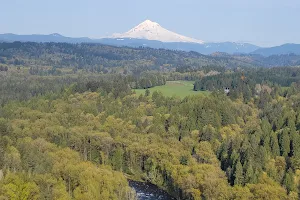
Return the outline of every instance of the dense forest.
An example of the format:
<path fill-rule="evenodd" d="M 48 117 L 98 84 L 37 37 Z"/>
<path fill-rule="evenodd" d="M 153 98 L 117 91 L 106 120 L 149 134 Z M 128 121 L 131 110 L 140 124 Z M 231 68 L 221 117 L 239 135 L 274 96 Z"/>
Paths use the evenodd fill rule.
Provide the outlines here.
<path fill-rule="evenodd" d="M 232 59 L 237 60 L 235 64 L 242 63 L 250 63 L 254 66 L 265 67 L 269 67 L 290 66 L 299 66 L 300 64 L 300 55 L 296 54 L 281 54 L 268 56 L 264 56 L 257 54 L 238 54 L 232 55 L 224 53 L 216 53 L 212 54 L 212 56 L 224 60 L 228 60 L 226 61 L 231 63 Z M 239 65 L 242 66 L 244 65 Z"/>
<path fill-rule="evenodd" d="M 0 43 L 0 63 L 4 64 L 18 66 L 25 66 L 32 67 L 32 73 L 49 74 L 61 74 L 60 68 L 68 68 L 75 72 L 79 70 L 83 70 L 95 73 L 99 73 L 120 72 L 138 74 L 146 70 L 172 71 L 177 68 L 185 69 L 187 68 L 197 70 L 202 67 L 209 66 L 213 66 L 230 68 L 241 67 L 256 67 L 293 66 L 300 65 L 300 56 L 292 54 L 288 55 L 282 55 L 265 57 L 257 55 L 233 55 L 218 53 L 211 55 L 203 55 L 196 52 L 189 52 L 161 49 L 141 48 L 119 47 L 97 44 L 83 44 L 53 43 L 36 43 L 28 42 L 24 43 L 18 42 L 12 43 Z M 51 65 L 52 69 L 46 69 Z"/>
<path fill-rule="evenodd" d="M 62 56 L 71 55 L 79 59 L 77 52 L 80 45 L 61 48 L 67 44 L 11 43 L 18 46 L 12 48 L 8 45 L 0 54 L 2 58 L 0 77 L 0 199 L 50 199 L 90 199 L 106 199 L 127 200 L 136 199 L 135 191 L 129 187 L 127 179 L 150 182 L 158 186 L 177 199 L 197 200 L 220 199 L 236 200 L 249 199 L 299 199 L 300 195 L 300 67 L 263 68 L 255 67 L 248 68 L 216 66 L 210 66 L 206 63 L 197 71 L 197 64 L 184 67 L 174 61 L 175 70 L 165 71 L 153 67 L 140 68 L 138 74 L 123 66 L 116 71 L 111 70 L 112 66 L 105 66 L 109 71 L 103 73 L 81 70 L 92 66 L 84 62 L 94 61 L 96 65 L 101 65 L 103 61 L 84 60 L 82 69 L 73 70 L 73 63 L 80 63 L 77 59 L 69 66 L 63 65 L 58 58 Z M 167 80 L 194 80 L 194 90 L 210 90 L 209 96 L 194 95 L 183 98 L 166 96 L 162 93 L 145 90 L 145 94 L 137 95 L 133 88 L 146 88 L 165 84 Z M 161 52 L 165 51 L 178 56 L 178 61 L 193 53 L 175 52 L 163 50 L 139 49 L 132 49 L 132 51 Z M 119 63 L 126 62 L 127 57 L 134 55 L 128 48 L 118 48 Z M 86 48 L 113 48 L 108 46 L 80 44 Z M 37 50 L 40 46 L 50 48 L 45 52 Z M 55 69 L 61 72 L 49 73 L 45 71 Z M 127 69 L 129 73 L 120 73 L 120 69 Z M 142 58 L 132 58 L 136 63 Z M 18 63 L 10 63 L 14 59 L 18 59 Z M 229 88 L 229 92 L 224 93 L 224 88 Z"/>
<path fill-rule="evenodd" d="M 266 90 L 270 94 L 274 96 L 277 92 L 282 92 L 282 87 L 288 87 L 292 86 L 300 80 L 300 67 L 279 67 L 275 68 L 257 68 L 238 70 L 226 70 L 228 71 L 218 73 L 214 75 L 206 76 L 196 79 L 194 86 L 194 91 L 223 91 L 228 88 L 227 95 L 233 98 L 239 98 L 241 94 L 245 101 L 249 101 L 253 96 L 258 95 Z M 284 97 L 288 95 L 290 90 L 286 90 L 284 93 Z"/>
<path fill-rule="evenodd" d="M 70 68 L 74 71 L 83 69 L 87 71 L 100 73 L 117 72 L 119 68 L 135 74 L 144 71 L 146 69 L 165 70 L 169 70 L 178 66 L 190 66 L 199 67 L 207 65 L 211 65 L 230 66 L 218 58 L 207 56 L 194 52 L 175 51 L 162 49 L 138 48 L 117 47 L 98 44 L 79 44 L 57 43 L 27 43 L 15 42 L 13 43 L 0 43 L 0 63 L 4 64 L 21 65 L 34 67 L 35 71 L 42 66 L 51 66 L 57 68 Z"/>

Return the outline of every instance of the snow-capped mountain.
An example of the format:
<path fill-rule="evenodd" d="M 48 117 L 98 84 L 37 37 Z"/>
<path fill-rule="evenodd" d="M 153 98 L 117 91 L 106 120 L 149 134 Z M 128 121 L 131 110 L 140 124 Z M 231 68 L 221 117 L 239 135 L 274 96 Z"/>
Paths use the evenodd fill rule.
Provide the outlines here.
<path fill-rule="evenodd" d="M 122 34 L 115 34 L 111 37 L 116 38 L 131 38 L 140 39 L 153 40 L 165 42 L 177 42 L 196 43 L 201 44 L 205 43 L 201 40 L 199 40 L 191 38 L 175 33 L 164 28 L 157 23 L 149 20 L 147 20 L 133 28 L 127 32 Z"/>
<path fill-rule="evenodd" d="M 47 35 L 38 34 L 26 35 L 18 35 L 10 33 L 4 34 L 0 34 L 0 42 L 13 42 L 17 41 L 24 42 L 53 42 L 76 43 L 98 43 L 116 46 L 126 46 L 136 48 L 144 47 L 153 48 L 160 48 L 185 51 L 194 51 L 203 54 L 212 54 L 216 52 L 221 52 L 231 54 L 258 54 L 266 56 L 273 55 L 288 54 L 292 53 L 300 55 L 300 45 L 292 44 L 286 44 L 278 47 L 266 48 L 261 48 L 258 46 L 247 43 L 225 42 L 203 42 L 202 40 L 186 37 L 168 30 L 159 25 L 158 23 L 147 20 L 123 34 L 115 34 L 111 37 L 98 39 L 91 39 L 87 37 L 74 38 L 61 35 L 59 33 L 55 33 Z"/>

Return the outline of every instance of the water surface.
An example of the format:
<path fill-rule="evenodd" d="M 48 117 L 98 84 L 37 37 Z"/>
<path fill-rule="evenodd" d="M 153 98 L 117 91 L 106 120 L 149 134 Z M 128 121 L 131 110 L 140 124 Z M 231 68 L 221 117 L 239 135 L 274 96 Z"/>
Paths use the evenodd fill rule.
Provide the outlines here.
<path fill-rule="evenodd" d="M 140 182 L 129 180 L 129 185 L 136 191 L 138 199 L 141 200 L 176 200 L 175 198 L 171 196 L 166 192 L 157 187 L 157 186 L 150 183 L 144 182 Z"/>

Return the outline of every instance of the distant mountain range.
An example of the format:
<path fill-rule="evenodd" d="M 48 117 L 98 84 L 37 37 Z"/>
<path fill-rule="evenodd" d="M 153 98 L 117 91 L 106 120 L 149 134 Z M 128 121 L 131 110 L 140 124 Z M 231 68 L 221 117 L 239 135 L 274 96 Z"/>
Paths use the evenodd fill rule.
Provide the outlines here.
<path fill-rule="evenodd" d="M 175 50 L 190 51 L 194 51 L 199 53 L 208 55 L 217 52 L 222 52 L 230 54 L 257 54 L 265 56 L 287 54 L 295 54 L 300 55 L 300 44 L 285 44 L 281 46 L 266 48 L 262 48 L 258 46 L 247 43 L 224 42 L 218 43 L 207 43 L 201 40 L 187 37 L 173 32 L 161 27 L 158 23 L 147 20 L 126 32 L 119 34 L 115 34 L 109 38 L 95 39 L 91 39 L 87 37 L 76 38 L 66 37 L 56 33 L 48 35 L 40 35 L 36 34 L 32 35 L 19 35 L 8 33 L 10 34 L 0 34 L 0 42 L 12 42 L 16 41 L 27 42 L 54 42 L 77 43 L 100 43 L 108 45 L 118 46 L 160 48 Z"/>
<path fill-rule="evenodd" d="M 25 42 L 54 42 L 77 43 L 99 43 L 116 46 L 141 47 L 158 48 L 162 48 L 174 50 L 191 51 L 198 52 L 204 54 L 210 54 L 216 52 L 223 52 L 231 54 L 238 53 L 250 53 L 260 48 L 259 47 L 251 44 L 243 43 L 223 42 L 225 43 L 207 43 L 199 44 L 201 43 L 178 42 L 164 42 L 155 40 L 151 40 L 131 38 L 112 38 L 92 39 L 85 37 L 80 38 L 76 38 L 66 37 L 58 34 L 42 35 L 27 35 L 5 34 L 0 34 L 0 41 L 5 42 L 12 42 L 16 41 Z"/>
<path fill-rule="evenodd" d="M 251 53 L 256 54 L 257 54 L 265 56 L 277 55 L 292 54 L 300 55 L 300 44 L 285 44 L 283 45 L 274 47 L 266 48 L 262 48 L 258 49 Z"/>
<path fill-rule="evenodd" d="M 0 34 L 0 41 L 12 42 L 16 41 L 27 42 L 58 42 L 75 43 L 92 42 L 93 40 L 89 38 L 85 37 L 80 38 L 76 38 L 66 37 L 61 35 L 57 33 L 55 33 L 48 35 L 33 34 L 31 35 L 20 35 L 9 33 L 5 34 Z"/>
<path fill-rule="evenodd" d="M 197 43 L 179 42 L 164 42 L 153 40 L 140 39 L 128 38 L 107 38 L 98 40 L 97 42 L 110 45 L 119 46 L 139 47 L 160 48 L 175 50 L 190 51 L 194 51 L 203 54 L 207 54 L 205 55 L 211 54 L 215 52 L 223 52 L 231 54 L 238 53 L 250 53 L 260 48 L 252 44 L 242 43 L 225 42 L 223 43 L 207 43 L 201 44 Z"/>

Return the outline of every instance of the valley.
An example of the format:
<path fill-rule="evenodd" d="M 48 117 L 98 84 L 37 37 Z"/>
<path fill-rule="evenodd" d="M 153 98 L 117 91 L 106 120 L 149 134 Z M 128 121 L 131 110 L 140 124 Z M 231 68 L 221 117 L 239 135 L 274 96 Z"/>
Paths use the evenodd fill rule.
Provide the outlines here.
<path fill-rule="evenodd" d="M 0 25 L 0 200 L 300 200 L 300 28 L 299 24 L 300 14 L 300 2 L 295 0 L 285 1 L 223 1 L 219 0 L 203 1 L 156 0 L 148 1 L 63 1 L 16 0 L 1 2 Z"/>
<path fill-rule="evenodd" d="M 0 172 L 4 175 L 0 179 L 0 197 L 4 199 L 13 199 L 15 194 L 22 199 L 109 199 L 124 200 L 169 198 L 194 200 L 199 199 L 270 199 L 297 199 L 299 183 L 299 120 L 300 68 L 296 66 L 270 67 L 261 67 L 234 57 L 223 55 L 206 56 L 192 52 L 107 46 L 95 44 L 78 45 L 62 43 L 15 43 L 0 43 L 0 142 Z M 13 188 L 20 188 L 22 193 L 15 193 Z M 135 180 L 128 182 L 128 178 Z"/>

